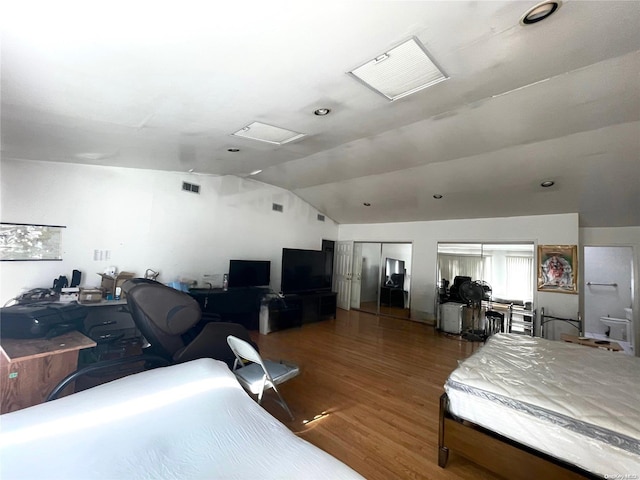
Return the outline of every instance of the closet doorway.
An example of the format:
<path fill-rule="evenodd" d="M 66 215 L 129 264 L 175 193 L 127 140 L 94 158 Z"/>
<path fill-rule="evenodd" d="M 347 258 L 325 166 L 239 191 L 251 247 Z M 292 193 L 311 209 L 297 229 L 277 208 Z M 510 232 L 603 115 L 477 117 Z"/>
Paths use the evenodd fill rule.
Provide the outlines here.
<path fill-rule="evenodd" d="M 392 316 L 402 318 L 410 318 L 411 266 L 412 262 L 412 243 L 378 242 L 354 242 L 353 251 L 351 293 L 350 308 L 374 314 Z"/>

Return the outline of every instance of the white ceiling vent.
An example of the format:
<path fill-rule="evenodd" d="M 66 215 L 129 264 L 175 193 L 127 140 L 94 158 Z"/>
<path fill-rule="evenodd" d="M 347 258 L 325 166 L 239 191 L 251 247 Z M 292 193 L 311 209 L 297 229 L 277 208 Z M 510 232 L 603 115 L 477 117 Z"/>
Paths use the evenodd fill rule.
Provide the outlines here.
<path fill-rule="evenodd" d="M 323 222 L 325 221 L 325 215 L 319 214 L 317 214 L 317 220 Z"/>
<path fill-rule="evenodd" d="M 200 190 L 200 186 L 195 184 L 192 184 L 187 182 L 183 182 L 182 185 L 182 190 L 194 193 L 199 194 Z"/>
<path fill-rule="evenodd" d="M 392 101 L 403 97 L 438 83 L 448 78 L 435 64 L 429 57 L 423 45 L 413 36 L 412 38 L 369 61 L 348 73 L 368 87 Z"/>
<path fill-rule="evenodd" d="M 261 141 L 273 144 L 281 145 L 303 137 L 305 134 L 262 123 L 258 122 L 254 122 L 232 134 L 235 136 Z"/>

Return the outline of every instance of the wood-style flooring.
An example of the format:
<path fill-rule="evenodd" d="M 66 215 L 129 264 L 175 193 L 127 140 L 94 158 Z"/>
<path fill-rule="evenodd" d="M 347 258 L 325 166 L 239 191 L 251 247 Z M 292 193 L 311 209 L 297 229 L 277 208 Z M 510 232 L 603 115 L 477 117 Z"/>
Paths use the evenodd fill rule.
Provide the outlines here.
<path fill-rule="evenodd" d="M 442 470 L 437 464 L 438 420 L 438 403 L 447 376 L 457 365 L 458 360 L 466 358 L 482 344 L 463 341 L 438 333 L 433 326 L 406 320 L 338 309 L 337 318 L 265 335 L 253 334 L 263 356 L 273 360 L 287 360 L 300 365 L 302 374 L 279 387 L 296 418 L 293 422 L 273 399 L 271 391 L 262 402 L 265 408 L 298 435 L 336 457 L 370 480 L 417 479 L 493 479 L 498 477 L 452 453 L 447 468 Z"/>
<path fill-rule="evenodd" d="M 391 306 L 379 305 L 380 313 L 386 316 L 393 316 L 393 317 L 409 319 L 411 314 L 410 308 L 389 307 Z M 357 310 L 367 313 L 375 314 L 378 310 L 378 306 L 377 302 L 362 302 Z"/>

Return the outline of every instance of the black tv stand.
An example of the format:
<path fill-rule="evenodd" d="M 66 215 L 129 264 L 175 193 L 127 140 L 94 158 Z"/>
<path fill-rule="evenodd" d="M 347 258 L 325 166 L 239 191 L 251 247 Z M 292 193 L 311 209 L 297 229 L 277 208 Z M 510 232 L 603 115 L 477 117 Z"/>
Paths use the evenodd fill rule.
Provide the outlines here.
<path fill-rule="evenodd" d="M 327 317 L 336 318 L 336 309 L 337 305 L 336 301 L 337 293 L 329 291 L 318 291 L 316 292 L 303 292 L 295 294 L 284 295 L 285 302 L 289 305 L 299 305 L 300 311 L 300 324 L 311 323 L 326 319 Z"/>
<path fill-rule="evenodd" d="M 208 314 L 215 314 L 219 316 L 221 321 L 227 322 L 240 323 L 250 330 L 259 330 L 259 313 L 262 300 L 271 290 L 267 287 L 238 287 L 225 290 L 217 288 L 210 289 L 202 288 L 190 289 L 189 294 L 198 301 L 203 313 Z"/>

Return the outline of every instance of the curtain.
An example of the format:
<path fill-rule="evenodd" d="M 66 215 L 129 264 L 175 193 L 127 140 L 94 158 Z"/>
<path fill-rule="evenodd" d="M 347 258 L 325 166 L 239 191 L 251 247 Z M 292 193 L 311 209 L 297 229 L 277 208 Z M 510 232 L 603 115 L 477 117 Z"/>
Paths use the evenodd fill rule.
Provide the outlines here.
<path fill-rule="evenodd" d="M 444 254 L 438 254 L 438 283 L 443 279 L 447 279 L 451 284 L 456 276 L 469 276 L 474 280 L 483 279 L 483 257 L 475 256 L 456 255 Z"/>
<path fill-rule="evenodd" d="M 531 296 L 533 291 L 533 285 L 534 271 L 533 258 L 521 256 L 507 256 L 506 261 L 507 293 L 508 298 L 515 300 L 531 300 Z"/>

